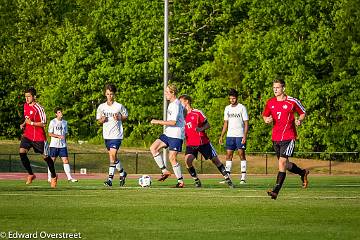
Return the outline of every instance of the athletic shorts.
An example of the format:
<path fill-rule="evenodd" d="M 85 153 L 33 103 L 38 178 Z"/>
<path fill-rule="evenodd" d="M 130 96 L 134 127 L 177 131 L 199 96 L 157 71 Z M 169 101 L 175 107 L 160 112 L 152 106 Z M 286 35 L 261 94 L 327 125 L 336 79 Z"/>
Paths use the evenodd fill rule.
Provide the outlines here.
<path fill-rule="evenodd" d="M 23 136 L 22 136 L 20 144 L 20 148 L 23 148 L 29 150 L 31 149 L 29 148 L 33 148 L 34 152 L 37 153 L 43 154 L 47 156 L 49 155 L 49 146 L 47 143 L 47 141 L 32 141 L 27 138 Z"/>
<path fill-rule="evenodd" d="M 109 150 L 112 148 L 118 150 L 120 148 L 122 141 L 121 139 L 105 139 L 105 145 L 108 151 Z"/>
<path fill-rule="evenodd" d="M 48 156 L 56 158 L 57 157 L 68 157 L 68 154 L 67 147 L 61 148 L 50 147 L 50 155 Z"/>
<path fill-rule="evenodd" d="M 186 151 L 185 155 L 191 154 L 197 158 L 198 152 L 199 152 L 204 156 L 205 160 L 212 159 L 217 156 L 216 150 L 214 148 L 211 144 L 212 143 L 208 143 L 203 145 L 197 146 L 186 146 Z"/>
<path fill-rule="evenodd" d="M 295 146 L 295 140 L 288 140 L 284 141 L 273 141 L 273 147 L 275 151 L 278 158 L 281 157 L 288 158 L 286 157 L 291 157 L 293 154 Z"/>
<path fill-rule="evenodd" d="M 226 149 L 234 151 L 240 149 L 246 150 L 246 144 L 242 144 L 242 137 L 226 137 Z"/>
<path fill-rule="evenodd" d="M 180 152 L 182 151 L 182 147 L 183 141 L 182 139 L 174 138 L 169 137 L 164 134 L 163 134 L 159 136 L 159 139 L 167 145 L 165 146 L 169 148 L 169 150 L 174 151 Z"/>

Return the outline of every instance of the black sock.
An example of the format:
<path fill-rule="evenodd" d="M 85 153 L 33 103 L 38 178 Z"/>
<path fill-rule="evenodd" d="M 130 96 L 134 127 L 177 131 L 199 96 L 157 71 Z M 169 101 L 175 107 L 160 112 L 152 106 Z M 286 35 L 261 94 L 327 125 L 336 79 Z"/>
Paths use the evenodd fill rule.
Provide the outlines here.
<path fill-rule="evenodd" d="M 51 172 L 51 178 L 55 178 L 56 176 L 55 168 L 54 165 L 54 161 L 50 158 L 52 157 L 46 156 L 48 157 L 44 158 L 44 161 L 46 161 L 50 172 Z"/>
<path fill-rule="evenodd" d="M 32 169 L 30 163 L 29 159 L 28 158 L 26 153 L 20 153 L 19 156 L 20 154 L 20 158 L 23 165 L 27 171 L 29 175 L 33 175 Z"/>
<path fill-rule="evenodd" d="M 290 162 L 291 166 L 291 167 L 287 169 L 289 171 L 295 174 L 297 174 L 301 176 L 303 176 L 305 171 L 297 166 L 295 163 Z"/>
<path fill-rule="evenodd" d="M 274 187 L 273 192 L 279 193 L 280 190 L 286 177 L 286 172 L 278 172 L 276 184 Z"/>
<path fill-rule="evenodd" d="M 196 180 L 197 178 L 198 180 L 197 175 L 195 168 L 192 166 L 189 168 L 187 168 L 188 171 L 191 176 L 192 177 Z"/>
<path fill-rule="evenodd" d="M 226 179 L 229 178 L 228 172 L 226 170 L 223 164 L 222 164 L 216 168 L 218 168 L 218 169 L 221 173 Z"/>

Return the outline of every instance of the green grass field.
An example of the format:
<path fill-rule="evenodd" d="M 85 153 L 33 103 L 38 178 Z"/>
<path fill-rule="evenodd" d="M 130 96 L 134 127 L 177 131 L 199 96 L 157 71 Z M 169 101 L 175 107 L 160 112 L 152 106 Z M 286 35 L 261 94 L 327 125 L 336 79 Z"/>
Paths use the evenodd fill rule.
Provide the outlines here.
<path fill-rule="evenodd" d="M 81 239 L 217 239 L 326 239 L 360 239 L 358 225 L 360 221 L 360 180 L 358 176 L 311 176 L 310 188 L 301 190 L 299 178 L 292 176 L 287 178 L 281 193 L 276 201 L 270 199 L 265 192 L 274 182 L 276 176 L 266 177 L 249 176 L 247 185 L 239 185 L 233 190 L 217 183 L 219 179 L 203 179 L 203 188 L 199 189 L 193 188 L 191 179 L 186 181 L 186 189 L 174 189 L 170 187 L 174 183 L 174 179 L 170 179 L 163 183 L 154 182 L 151 188 L 144 189 L 137 186 L 137 180 L 129 179 L 125 188 L 115 186 L 110 189 L 102 186 L 102 180 L 83 180 L 76 184 L 60 181 L 57 189 L 51 189 L 44 180 L 37 180 L 30 186 L 25 186 L 23 180 L 0 180 L 0 236 L 9 232 L 30 233 L 38 232 L 57 233 L 81 233 Z M 7 234 L 4 239 L 8 239 Z"/>

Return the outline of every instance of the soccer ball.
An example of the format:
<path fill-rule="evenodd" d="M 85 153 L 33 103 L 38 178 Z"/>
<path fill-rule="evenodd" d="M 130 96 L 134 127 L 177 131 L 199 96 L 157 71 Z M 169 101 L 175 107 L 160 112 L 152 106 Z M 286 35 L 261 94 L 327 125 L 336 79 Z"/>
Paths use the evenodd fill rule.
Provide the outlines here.
<path fill-rule="evenodd" d="M 151 177 L 147 175 L 142 175 L 139 179 L 138 181 L 140 186 L 143 187 L 150 187 L 152 182 L 151 179 Z"/>

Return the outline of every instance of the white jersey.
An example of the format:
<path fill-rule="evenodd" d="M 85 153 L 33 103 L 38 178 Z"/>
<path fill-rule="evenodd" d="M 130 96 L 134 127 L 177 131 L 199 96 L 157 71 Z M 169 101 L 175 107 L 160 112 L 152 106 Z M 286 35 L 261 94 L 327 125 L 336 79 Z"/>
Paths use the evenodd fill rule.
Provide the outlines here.
<path fill-rule="evenodd" d="M 61 121 L 56 118 L 55 118 L 50 121 L 48 129 L 48 132 L 53 134 L 60 135 L 64 136 L 64 139 L 57 138 L 53 137 L 51 137 L 50 147 L 59 148 L 63 148 L 67 147 L 66 138 L 65 138 L 67 133 L 68 133 L 67 121 L 63 120 L 61 120 Z"/>
<path fill-rule="evenodd" d="M 167 110 L 167 121 L 176 121 L 176 125 L 174 126 L 166 126 L 165 129 L 165 135 L 172 138 L 183 139 L 184 139 L 184 128 L 185 124 L 184 115 L 183 113 L 184 109 L 182 105 L 178 99 L 173 100 L 175 101 L 169 103 Z"/>
<path fill-rule="evenodd" d="M 246 108 L 245 106 L 239 103 L 235 106 L 229 105 L 225 107 L 224 116 L 224 120 L 228 121 L 228 126 L 227 137 L 243 137 L 244 135 L 244 121 L 248 121 L 249 119 Z"/>
<path fill-rule="evenodd" d="M 113 116 L 117 114 L 128 117 L 128 113 L 126 109 L 123 105 L 119 103 L 114 101 L 112 105 L 111 106 L 107 104 L 107 102 L 100 104 L 98 108 L 97 107 L 96 119 L 98 120 L 103 116 L 107 117 L 107 121 L 103 123 L 103 138 L 106 139 L 123 139 L 123 129 L 122 122 L 121 120 L 117 121 L 116 121 Z"/>

